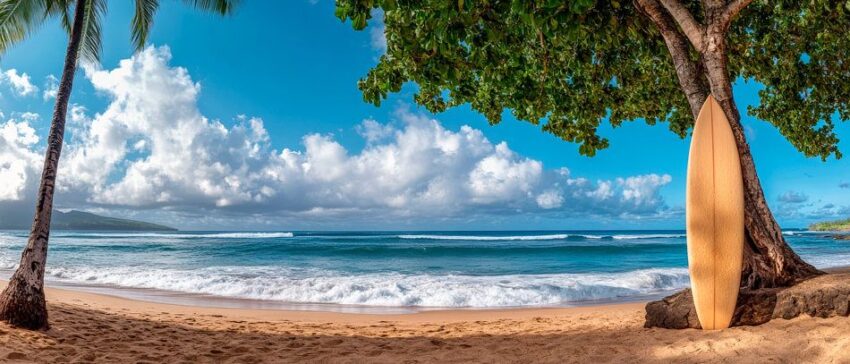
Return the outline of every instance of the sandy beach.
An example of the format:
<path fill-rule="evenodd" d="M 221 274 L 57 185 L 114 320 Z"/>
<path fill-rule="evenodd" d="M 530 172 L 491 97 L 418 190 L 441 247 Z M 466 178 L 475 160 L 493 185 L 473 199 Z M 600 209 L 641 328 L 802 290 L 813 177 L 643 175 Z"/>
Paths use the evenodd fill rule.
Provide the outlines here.
<path fill-rule="evenodd" d="M 825 319 L 805 317 L 792 320 L 775 320 L 759 327 L 741 327 L 718 331 L 643 329 L 643 303 L 544 309 L 430 311 L 413 314 L 387 315 L 197 307 L 154 303 L 49 287 L 47 291 L 52 327 L 48 332 L 33 332 L 0 325 L 0 362 L 196 363 L 337 362 L 343 363 L 510 362 L 563 363 L 568 362 L 787 362 L 850 363 L 850 318 L 836 317 Z"/>

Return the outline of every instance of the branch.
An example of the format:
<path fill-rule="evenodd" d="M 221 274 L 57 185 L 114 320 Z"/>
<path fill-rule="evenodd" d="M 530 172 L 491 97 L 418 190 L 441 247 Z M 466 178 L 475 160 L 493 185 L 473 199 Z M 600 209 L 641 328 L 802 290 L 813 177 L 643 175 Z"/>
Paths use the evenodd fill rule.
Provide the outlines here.
<path fill-rule="evenodd" d="M 634 0 L 636 7 L 656 25 L 664 40 L 672 59 L 677 75 L 680 86 L 685 94 L 695 120 L 708 94 L 708 89 L 703 74 L 702 65 L 690 58 L 688 39 L 680 32 L 676 22 L 657 0 Z"/>
<path fill-rule="evenodd" d="M 731 23 L 732 19 L 742 10 L 751 3 L 754 1 L 752 0 L 733 0 L 724 8 L 718 20 L 721 29 L 727 29 Z"/>
<path fill-rule="evenodd" d="M 704 28 L 692 15 L 687 8 L 685 8 L 679 0 L 659 0 L 660 2 L 673 18 L 680 27 L 691 43 L 697 50 L 703 50 L 703 36 L 705 32 Z"/>

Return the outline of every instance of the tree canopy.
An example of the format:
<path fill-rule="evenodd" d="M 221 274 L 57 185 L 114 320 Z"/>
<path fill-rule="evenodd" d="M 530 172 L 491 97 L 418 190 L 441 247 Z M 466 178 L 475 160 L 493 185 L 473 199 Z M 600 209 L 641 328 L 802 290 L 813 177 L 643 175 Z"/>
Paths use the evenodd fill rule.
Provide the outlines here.
<path fill-rule="evenodd" d="M 677 81 L 673 62 L 658 29 L 632 1 L 552 0 L 523 1 L 493 0 L 486 1 L 398 0 L 336 0 L 336 15 L 343 21 L 350 20 L 354 29 L 364 29 L 379 7 L 382 11 L 388 50 L 358 84 L 365 100 L 377 105 L 391 93 L 396 92 L 409 80 L 419 86 L 414 100 L 432 112 L 467 103 L 493 123 L 499 123 L 504 110 L 510 110 L 517 119 L 543 125 L 542 129 L 568 141 L 578 143 L 581 154 L 592 155 L 609 144 L 598 132 L 599 125 L 606 120 L 615 127 L 626 121 L 645 120 L 648 124 L 667 123 L 671 131 L 684 138 L 694 123 L 691 107 Z M 760 104 L 749 109 L 749 114 L 772 124 L 800 151 L 808 157 L 841 157 L 833 121 L 849 117 L 850 82 L 850 2 L 823 0 L 757 0 L 745 8 L 732 23 L 727 39 L 730 79 L 761 83 Z M 682 1 L 699 21 L 702 13 L 700 1 Z M 699 51 L 691 49 L 691 58 L 699 63 Z"/>

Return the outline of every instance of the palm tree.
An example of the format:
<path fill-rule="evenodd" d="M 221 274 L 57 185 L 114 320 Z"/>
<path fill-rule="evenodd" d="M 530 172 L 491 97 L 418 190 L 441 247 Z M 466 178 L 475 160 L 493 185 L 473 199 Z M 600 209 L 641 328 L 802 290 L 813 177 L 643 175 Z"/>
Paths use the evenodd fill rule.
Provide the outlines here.
<path fill-rule="evenodd" d="M 70 35 L 46 147 L 45 158 L 33 222 L 27 244 L 22 254 L 20 264 L 0 297 L 0 319 L 16 326 L 32 329 L 47 329 L 49 324 L 43 287 L 55 183 L 62 145 L 68 103 L 72 88 L 76 68 L 79 58 L 96 63 L 99 59 L 101 44 L 101 20 L 107 9 L 105 0 L 0 0 L 0 54 L 16 43 L 24 39 L 46 20 L 58 17 L 62 25 Z M 159 5 L 159 0 L 135 0 L 135 13 L 131 26 L 131 38 L 137 52 L 144 47 L 153 22 L 154 15 Z M 198 9 L 225 15 L 232 13 L 239 0 L 182 0 L 186 3 Z"/>

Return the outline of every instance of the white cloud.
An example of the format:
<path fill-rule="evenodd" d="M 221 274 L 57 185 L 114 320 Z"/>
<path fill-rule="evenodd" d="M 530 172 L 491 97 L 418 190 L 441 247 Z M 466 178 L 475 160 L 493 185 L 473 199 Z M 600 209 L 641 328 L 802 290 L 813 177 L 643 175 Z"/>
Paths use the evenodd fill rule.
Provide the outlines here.
<path fill-rule="evenodd" d="M 10 69 L 5 71 L 4 71 L 0 77 L 2 81 L 7 82 L 13 91 L 20 96 L 26 96 L 34 93 L 39 89 L 31 83 L 29 75 L 25 73 L 18 74 L 17 69 Z"/>
<path fill-rule="evenodd" d="M 509 149 L 505 142 L 496 145 L 494 152 L 475 163 L 474 169 L 470 173 L 468 182 L 472 193 L 472 200 L 481 203 L 490 203 L 500 201 L 513 201 L 530 195 L 532 191 L 539 183 L 543 170 L 542 162 L 521 158 Z"/>
<path fill-rule="evenodd" d="M 537 196 L 536 199 L 538 206 L 544 209 L 552 209 L 561 207 L 564 199 L 563 196 L 559 190 L 547 190 Z"/>
<path fill-rule="evenodd" d="M 542 162 L 515 153 L 506 143 L 492 143 L 481 131 L 465 125 L 456 130 L 446 129 L 439 121 L 404 108 L 397 110 L 393 125 L 365 119 L 356 129 L 368 143 L 362 150 L 352 152 L 329 135 L 311 134 L 304 136 L 300 147 L 275 150 L 260 118 L 238 117 L 229 124 L 206 118 L 196 106 L 201 88 L 183 68 L 170 66 L 170 49 L 149 47 L 111 70 L 85 66 L 85 74 L 97 91 L 111 99 L 105 110 L 92 114 L 80 105 L 71 105 L 68 141 L 60 168 L 59 185 L 63 203 L 71 207 L 83 206 L 118 209 L 163 208 L 173 211 L 204 211 L 227 215 L 301 216 L 307 218 L 319 218 L 343 214 L 388 217 L 469 217 L 498 214 L 544 213 L 577 216 L 657 216 L 667 209 L 659 190 L 671 181 L 671 176 L 651 174 L 592 182 L 583 177 L 573 177 L 567 168 L 547 169 Z M 37 142 L 27 121 L 6 122 L 9 136 L 0 147 L 0 156 L 9 155 L 8 161 L 25 160 L 25 166 L 38 166 Z M 31 174 L 0 164 L 17 181 L 1 193 L 11 199 L 21 199 L 22 181 L 31 184 Z"/>
<path fill-rule="evenodd" d="M 795 224 L 806 224 L 813 221 L 846 218 L 850 211 L 850 205 L 842 205 L 831 202 L 827 203 L 820 199 L 813 200 L 805 192 L 789 190 L 781 194 L 776 199 L 777 203 L 772 205 L 774 214 L 779 218 L 785 221 L 791 221 Z M 842 200 L 838 197 L 837 201 Z"/>
<path fill-rule="evenodd" d="M 44 85 L 44 89 L 42 93 L 42 98 L 46 101 L 52 98 L 56 98 L 58 91 L 59 82 L 58 78 L 53 75 L 48 75 L 45 79 Z"/>
<path fill-rule="evenodd" d="M 16 201 L 21 200 L 31 195 L 38 181 L 39 169 L 41 157 L 34 149 L 39 140 L 30 124 L 38 116 L 31 113 L 26 113 L 17 118 L 13 118 L 0 124 L 0 182 L 0 201 Z"/>
<path fill-rule="evenodd" d="M 385 30 L 386 30 L 384 23 L 384 14 L 382 10 L 376 10 L 372 12 L 372 19 L 369 24 L 370 44 L 373 49 L 379 53 L 382 54 L 386 53 L 387 49 L 387 42 Z"/>
<path fill-rule="evenodd" d="M 596 189 L 592 191 L 587 193 L 589 197 L 592 197 L 601 200 L 606 200 L 614 196 L 613 182 L 609 181 L 598 181 Z"/>
<path fill-rule="evenodd" d="M 809 199 L 807 195 L 801 192 L 793 191 L 788 191 L 778 196 L 778 202 L 789 204 L 798 204 L 806 202 Z"/>
<path fill-rule="evenodd" d="M 395 130 L 392 126 L 382 124 L 373 119 L 367 119 L 355 127 L 355 129 L 359 135 L 363 137 L 368 143 L 372 143 L 384 140 L 392 135 Z"/>
<path fill-rule="evenodd" d="M 637 205 L 652 205 L 659 201 L 658 191 L 660 187 L 670 183 L 673 179 L 668 175 L 661 175 L 651 174 L 649 175 L 636 176 L 625 178 L 618 178 L 617 183 L 622 189 L 623 200 L 631 202 Z"/>

